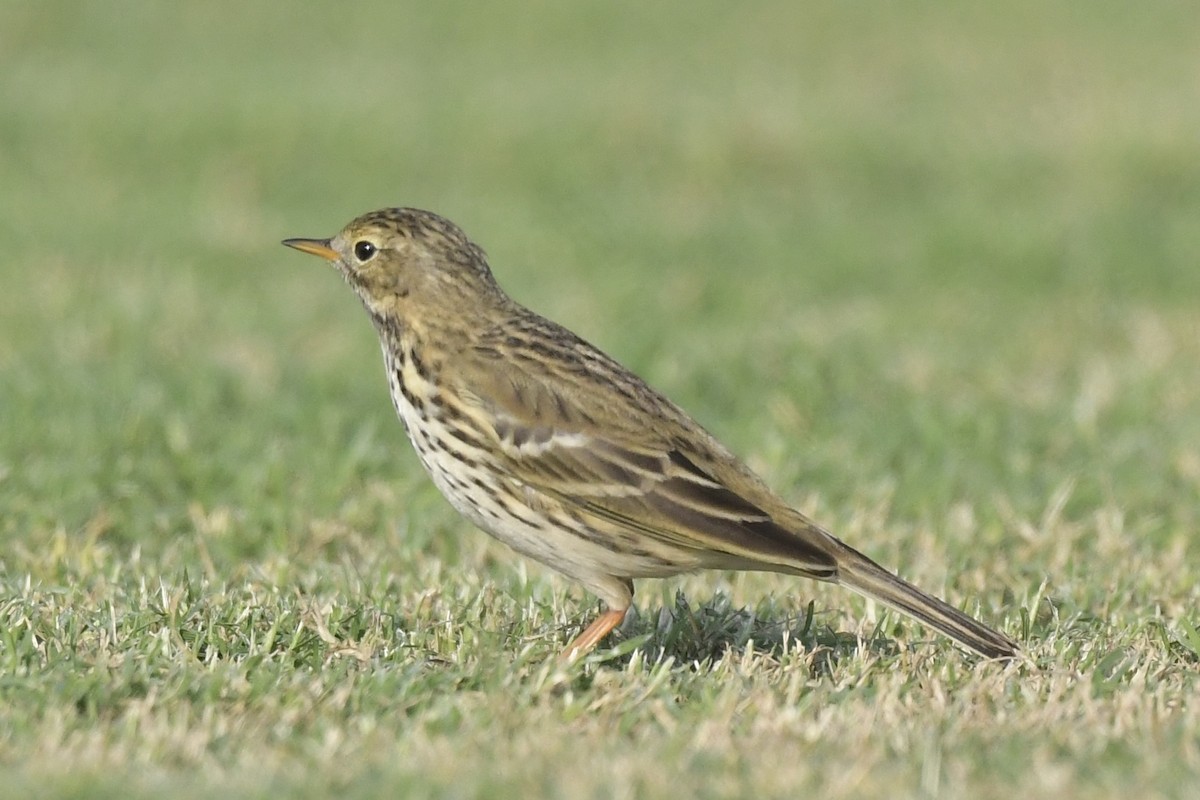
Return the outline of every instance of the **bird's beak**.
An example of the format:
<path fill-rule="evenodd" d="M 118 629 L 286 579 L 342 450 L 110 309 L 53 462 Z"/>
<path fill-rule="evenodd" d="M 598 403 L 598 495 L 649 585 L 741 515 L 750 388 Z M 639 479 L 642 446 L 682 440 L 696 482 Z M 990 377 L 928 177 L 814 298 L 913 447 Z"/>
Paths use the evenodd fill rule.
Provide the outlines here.
<path fill-rule="evenodd" d="M 329 261 L 337 261 L 340 257 L 338 253 L 330 247 L 331 239 L 318 239 L 290 238 L 282 241 L 282 244 L 300 251 L 318 256 Z"/>

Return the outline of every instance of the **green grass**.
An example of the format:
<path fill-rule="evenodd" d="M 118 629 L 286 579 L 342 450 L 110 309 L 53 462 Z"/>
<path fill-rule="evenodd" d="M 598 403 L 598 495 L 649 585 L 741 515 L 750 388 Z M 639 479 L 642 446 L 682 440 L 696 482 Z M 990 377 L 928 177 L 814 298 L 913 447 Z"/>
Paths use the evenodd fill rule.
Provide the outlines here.
<path fill-rule="evenodd" d="M 539 4 L 517 8 L 471 4 L 34 3 L 0 11 L 0 558 L 0 796 L 487 797 L 1184 797 L 1200 782 L 1200 560 L 1200 168 L 1196 14 L 1188 3 L 1102 3 Z M 470 530 L 428 484 L 391 414 L 373 334 L 356 301 L 331 271 L 277 245 L 286 236 L 328 236 L 357 213 L 395 203 L 430 207 L 458 221 L 489 250 L 496 273 L 515 296 L 595 341 L 682 403 L 799 506 L 881 561 L 1023 640 L 1032 661 L 1006 668 L 974 662 L 931 633 L 837 589 L 776 576 L 712 574 L 641 584 L 636 615 L 587 663 L 561 669 L 554 655 L 598 608 L 595 600 Z"/>

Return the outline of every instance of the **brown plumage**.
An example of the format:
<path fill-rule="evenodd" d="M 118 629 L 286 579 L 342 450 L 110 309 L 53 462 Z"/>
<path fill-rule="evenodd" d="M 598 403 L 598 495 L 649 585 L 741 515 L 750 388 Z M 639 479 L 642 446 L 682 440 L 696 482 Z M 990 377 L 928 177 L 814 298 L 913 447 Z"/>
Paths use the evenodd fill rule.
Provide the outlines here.
<path fill-rule="evenodd" d="M 331 260 L 360 297 L 379 334 L 393 402 L 426 470 L 452 505 L 471 521 L 512 548 L 571 577 L 604 600 L 609 609 L 568 646 L 566 654 L 589 650 L 621 621 L 631 603 L 634 578 L 661 577 L 699 569 L 769 570 L 841 584 L 912 616 L 986 657 L 1005 658 L 1017 653 L 1013 641 L 888 572 L 793 509 L 691 417 L 624 367 L 573 333 L 514 302 L 495 284 L 484 254 L 455 224 L 430 212 L 397 207 L 363 215 L 329 240 L 289 239 L 284 244 Z"/>

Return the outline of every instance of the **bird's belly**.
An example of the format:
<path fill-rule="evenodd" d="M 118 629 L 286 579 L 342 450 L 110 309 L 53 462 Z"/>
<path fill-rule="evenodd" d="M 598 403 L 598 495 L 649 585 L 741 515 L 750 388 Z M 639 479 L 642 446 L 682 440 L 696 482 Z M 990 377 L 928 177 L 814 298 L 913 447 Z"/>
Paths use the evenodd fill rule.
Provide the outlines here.
<path fill-rule="evenodd" d="M 417 410 L 402 402 L 396 406 L 421 463 L 441 493 L 457 511 L 482 530 L 522 554 L 567 575 L 586 581 L 593 576 L 608 575 L 634 578 L 672 575 L 690 568 L 677 554 L 657 553 L 616 532 L 597 529 L 564 512 L 557 502 L 541 497 L 536 491 L 502 475 L 485 452 L 462 453 L 465 445 L 451 434 L 447 424 L 435 416 L 417 415 Z"/>
<path fill-rule="evenodd" d="M 699 567 L 692 553 L 671 552 L 648 544 L 643 538 L 607 525 L 589 525 L 579 513 L 572 513 L 558 501 L 544 496 L 507 473 L 483 447 L 468 442 L 474 437 L 457 435 L 453 426 L 460 423 L 445 419 L 435 403 L 426 401 L 438 391 L 411 368 L 411 357 L 405 370 L 388 361 L 388 375 L 394 407 L 421 462 L 440 492 L 458 512 L 484 531 L 519 552 L 571 577 L 586 581 L 596 576 L 618 576 L 627 578 L 667 576 Z"/>

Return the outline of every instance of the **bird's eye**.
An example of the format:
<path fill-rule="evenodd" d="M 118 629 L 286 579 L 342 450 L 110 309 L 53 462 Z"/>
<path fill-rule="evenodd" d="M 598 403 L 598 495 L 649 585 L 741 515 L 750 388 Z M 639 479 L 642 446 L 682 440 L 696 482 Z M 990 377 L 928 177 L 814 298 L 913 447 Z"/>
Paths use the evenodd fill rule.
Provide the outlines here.
<path fill-rule="evenodd" d="M 377 253 L 377 247 L 371 242 L 365 240 L 361 240 L 354 244 L 354 256 L 361 262 L 365 262 L 371 259 Z"/>

